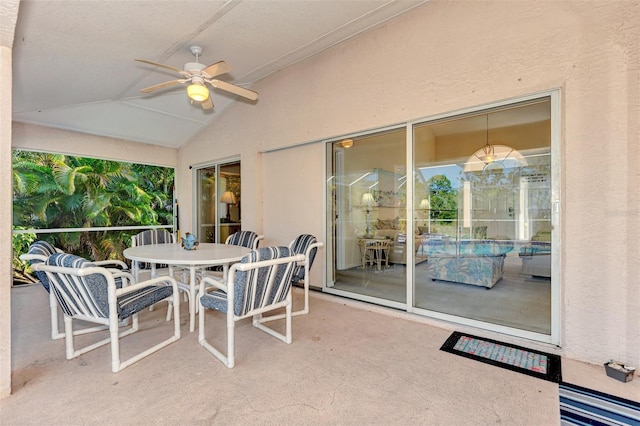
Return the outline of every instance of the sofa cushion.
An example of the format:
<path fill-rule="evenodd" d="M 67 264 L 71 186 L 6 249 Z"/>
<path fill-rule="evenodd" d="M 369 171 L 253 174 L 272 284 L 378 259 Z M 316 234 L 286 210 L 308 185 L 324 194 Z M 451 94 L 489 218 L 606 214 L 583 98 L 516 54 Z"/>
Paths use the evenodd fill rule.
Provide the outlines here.
<path fill-rule="evenodd" d="M 392 229 L 377 229 L 374 234 L 376 238 L 385 238 L 390 239 L 394 241 L 395 244 L 397 237 L 397 236 L 400 231 Z"/>
<path fill-rule="evenodd" d="M 531 239 L 531 241 L 544 242 L 551 242 L 551 231 L 538 231 Z"/>
<path fill-rule="evenodd" d="M 429 239 L 426 243 L 427 256 L 466 257 L 489 256 L 502 256 L 513 250 L 514 245 L 512 241 L 500 240 L 502 241 L 490 240 L 463 240 L 461 241 Z"/>
<path fill-rule="evenodd" d="M 547 255 L 551 253 L 551 242 L 532 241 L 524 245 L 520 250 L 519 254 L 521 257 L 526 256 L 530 256 L 543 254 Z"/>
<path fill-rule="evenodd" d="M 397 230 L 398 228 L 399 218 L 394 218 L 396 219 L 381 220 L 383 219 L 377 219 L 375 226 L 376 230 Z"/>

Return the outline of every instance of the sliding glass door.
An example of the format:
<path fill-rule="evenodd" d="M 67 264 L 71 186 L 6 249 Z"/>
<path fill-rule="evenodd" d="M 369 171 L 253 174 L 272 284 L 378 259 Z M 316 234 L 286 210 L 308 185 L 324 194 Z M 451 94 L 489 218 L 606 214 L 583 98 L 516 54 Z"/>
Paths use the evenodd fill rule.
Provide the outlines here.
<path fill-rule="evenodd" d="M 385 130 L 333 141 L 327 145 L 327 240 L 330 244 L 326 291 L 451 321 L 550 341 L 554 333 L 553 318 L 558 318 L 558 285 L 555 281 L 557 260 L 553 204 L 558 185 L 552 159 L 552 139 L 557 137 L 552 118 L 555 103 L 549 95 L 493 106 Z"/>
<path fill-rule="evenodd" d="M 407 223 L 406 200 L 407 195 L 406 152 L 406 128 L 402 127 L 333 143 L 328 148 L 331 175 L 329 179 L 328 196 L 331 201 L 330 223 L 333 258 L 329 278 L 330 286 L 336 291 L 357 293 L 367 298 L 406 303 L 406 286 L 403 277 L 408 257 L 406 253 L 406 227 Z"/>
<path fill-rule="evenodd" d="M 416 266 L 413 287 L 413 307 L 430 311 L 547 335 L 551 334 L 551 211 L 550 100 L 545 98 L 438 121 L 414 125 L 414 204 L 417 208 L 414 215 L 420 246 L 419 250 L 429 261 Z"/>
<path fill-rule="evenodd" d="M 195 211 L 197 227 L 196 235 L 201 242 L 217 242 L 224 243 L 229 235 L 241 230 L 240 161 L 234 161 L 205 166 L 195 170 L 195 177 L 197 194 L 196 198 L 197 204 Z"/>

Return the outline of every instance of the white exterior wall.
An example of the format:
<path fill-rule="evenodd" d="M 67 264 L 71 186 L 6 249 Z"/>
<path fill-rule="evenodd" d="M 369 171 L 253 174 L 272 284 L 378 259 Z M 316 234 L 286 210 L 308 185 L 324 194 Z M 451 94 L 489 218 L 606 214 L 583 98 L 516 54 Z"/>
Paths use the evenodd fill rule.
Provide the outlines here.
<path fill-rule="evenodd" d="M 0 272 L 1 276 L 0 281 L 0 398 L 7 396 L 11 390 L 11 295 L 12 271 L 12 249 L 11 228 L 12 220 L 11 145 L 11 80 L 12 70 L 11 49 L 0 45 L 0 189 L 0 235 L 4 235 L 0 240 Z"/>
<path fill-rule="evenodd" d="M 177 149 L 98 136 L 28 124 L 13 122 L 12 148 L 45 152 L 58 153 L 126 162 L 137 162 L 154 165 L 170 167 L 176 167 L 178 158 Z"/>
<path fill-rule="evenodd" d="M 12 212 L 11 149 L 12 91 L 12 48 L 19 5 L 19 0 L 3 0 L 0 9 L 0 236 L 0 291 L 0 398 L 8 396 L 11 391 L 11 288 L 12 281 L 12 241 L 11 234 Z"/>
<path fill-rule="evenodd" d="M 631 1 L 571 2 L 431 2 L 383 26 L 335 47 L 318 56 L 268 77 L 253 88 L 261 94 L 257 105 L 239 103 L 222 112 L 215 123 L 179 152 L 178 178 L 183 230 L 191 228 L 192 176 L 188 166 L 240 154 L 242 162 L 243 228 L 265 233 L 265 244 L 286 244 L 296 235 L 307 231 L 323 239 L 324 148 L 319 143 L 273 152 L 261 152 L 387 125 L 556 88 L 561 88 L 561 247 L 562 347 L 566 357 L 600 364 L 612 357 L 633 365 L 640 365 L 640 80 L 639 76 L 640 38 L 640 3 Z M 320 257 L 313 271 L 312 284 L 319 286 L 324 263 Z"/>

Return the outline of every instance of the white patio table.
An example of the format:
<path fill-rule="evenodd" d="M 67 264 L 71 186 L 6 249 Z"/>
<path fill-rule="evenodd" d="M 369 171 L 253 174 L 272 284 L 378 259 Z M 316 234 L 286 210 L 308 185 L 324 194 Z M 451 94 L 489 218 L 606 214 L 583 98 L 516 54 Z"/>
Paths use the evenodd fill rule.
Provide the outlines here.
<path fill-rule="evenodd" d="M 128 259 L 146 263 L 167 264 L 172 270 L 174 265 L 188 267 L 190 271 L 189 283 L 179 283 L 188 286 L 189 292 L 190 332 L 195 331 L 196 293 L 197 283 L 196 272 L 199 268 L 222 265 L 226 271 L 230 263 L 240 261 L 242 257 L 251 252 L 251 249 L 239 246 L 214 243 L 200 243 L 195 250 L 186 250 L 179 244 L 155 244 L 131 247 L 124 250 L 123 255 Z"/>

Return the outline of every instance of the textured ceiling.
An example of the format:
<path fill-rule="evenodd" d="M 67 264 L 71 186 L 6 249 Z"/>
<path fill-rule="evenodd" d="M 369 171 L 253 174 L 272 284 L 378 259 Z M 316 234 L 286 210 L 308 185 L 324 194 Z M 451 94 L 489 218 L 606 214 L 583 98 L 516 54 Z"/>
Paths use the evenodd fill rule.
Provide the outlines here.
<path fill-rule="evenodd" d="M 143 1 L 24 1 L 20 3 L 13 47 L 13 120 L 28 123 L 172 147 L 180 147 L 207 125 L 231 102 L 251 102 L 222 91 L 213 90 L 214 111 L 207 111 L 189 103 L 183 84 L 148 96 L 140 94 L 139 89 L 177 78 L 171 71 L 136 62 L 135 57 L 179 68 L 195 59 L 188 48 L 194 44 L 203 47 L 200 62 L 208 65 L 221 60 L 228 62 L 234 69 L 218 78 L 250 89 L 256 81 L 380 24 L 425 2 L 425 0 L 378 1 L 372 0 L 317 0 Z M 260 97 L 257 102 L 270 102 Z"/>

